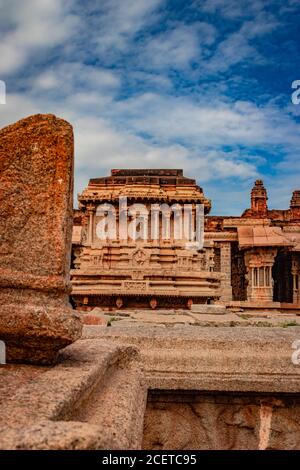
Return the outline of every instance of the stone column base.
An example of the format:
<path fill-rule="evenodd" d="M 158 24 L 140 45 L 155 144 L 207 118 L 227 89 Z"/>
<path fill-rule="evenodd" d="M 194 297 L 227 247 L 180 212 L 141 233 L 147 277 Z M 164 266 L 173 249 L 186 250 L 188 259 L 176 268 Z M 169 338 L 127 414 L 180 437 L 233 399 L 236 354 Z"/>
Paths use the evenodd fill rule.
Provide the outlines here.
<path fill-rule="evenodd" d="M 28 290 L 8 289 L 2 289 L 0 292 L 0 327 L 1 335 L 0 340 L 5 341 L 6 351 L 6 358 L 7 362 L 29 363 L 36 364 L 51 364 L 55 361 L 58 351 L 73 342 L 81 336 L 82 326 L 80 315 L 72 310 L 66 303 L 63 297 L 53 295 L 50 299 L 49 293 L 45 294 Z"/>

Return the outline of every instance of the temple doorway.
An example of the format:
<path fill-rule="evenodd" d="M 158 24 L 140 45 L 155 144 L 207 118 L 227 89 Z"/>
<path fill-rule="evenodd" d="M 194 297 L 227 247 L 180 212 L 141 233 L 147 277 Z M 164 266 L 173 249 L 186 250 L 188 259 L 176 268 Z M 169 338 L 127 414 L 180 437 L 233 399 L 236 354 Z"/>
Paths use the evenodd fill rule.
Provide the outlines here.
<path fill-rule="evenodd" d="M 288 303 L 293 303 L 293 280 L 291 271 L 292 265 L 292 257 L 291 253 L 279 252 L 277 256 L 272 270 L 272 274 L 274 282 L 273 297 L 274 302 Z"/>

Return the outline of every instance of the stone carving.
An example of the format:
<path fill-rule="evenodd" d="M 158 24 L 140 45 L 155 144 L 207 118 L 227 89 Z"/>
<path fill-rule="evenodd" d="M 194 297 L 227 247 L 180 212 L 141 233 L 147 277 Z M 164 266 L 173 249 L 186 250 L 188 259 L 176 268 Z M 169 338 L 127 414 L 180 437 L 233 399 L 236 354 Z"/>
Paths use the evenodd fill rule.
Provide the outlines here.
<path fill-rule="evenodd" d="M 81 322 L 79 316 L 72 311 L 68 301 L 70 290 L 69 274 L 71 246 L 73 191 L 73 136 L 72 127 L 66 122 L 51 115 L 36 115 L 0 130 L 0 321 L 0 338 L 7 343 L 7 361 L 41 363 L 49 363 L 55 360 L 58 350 L 77 339 L 81 333 Z"/>
<path fill-rule="evenodd" d="M 144 278 L 144 274 L 142 270 L 135 270 L 133 271 L 132 272 L 132 280 L 142 280 Z"/>
<path fill-rule="evenodd" d="M 214 450 L 231 450 L 242 449 L 247 450 L 295 449 L 299 448 L 299 423 L 300 409 L 298 400 L 286 399 L 276 399 L 271 396 L 266 397 L 258 396 L 239 396 L 232 393 L 228 395 L 217 394 L 208 396 L 193 394 L 193 401 L 189 400 L 188 394 L 172 393 L 170 392 L 159 397 L 157 401 L 151 400 L 148 404 L 145 416 L 143 448 L 148 450 L 183 449 Z"/>
<path fill-rule="evenodd" d="M 99 254 L 101 255 L 95 255 L 91 257 L 92 259 L 92 264 L 95 266 L 102 266 L 103 262 L 103 254 Z"/>
<path fill-rule="evenodd" d="M 143 266 L 148 261 L 148 257 L 145 251 L 141 249 L 138 249 L 134 251 L 132 255 L 132 261 L 134 265 Z"/>
<path fill-rule="evenodd" d="M 141 290 L 141 291 L 147 288 L 147 284 L 146 282 L 138 281 L 124 281 L 124 288 L 128 290 Z"/>

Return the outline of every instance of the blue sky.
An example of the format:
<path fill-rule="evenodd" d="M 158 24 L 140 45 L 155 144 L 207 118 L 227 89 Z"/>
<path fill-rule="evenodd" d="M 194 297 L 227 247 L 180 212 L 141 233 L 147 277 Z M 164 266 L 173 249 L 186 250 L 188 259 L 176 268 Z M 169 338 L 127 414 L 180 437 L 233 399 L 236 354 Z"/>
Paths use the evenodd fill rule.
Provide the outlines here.
<path fill-rule="evenodd" d="M 300 107 L 291 103 L 292 82 L 300 79 L 300 0 L 22 0 L 0 0 L 0 79 L 7 83 L 7 105 L 0 105 L 0 127 L 34 113 L 53 113 L 70 121 L 74 127 L 76 151 L 75 191 L 79 192 L 86 186 L 89 178 L 109 174 L 110 168 L 183 168 L 187 176 L 195 177 L 207 196 L 212 199 L 214 214 L 240 214 L 249 204 L 249 194 L 255 178 L 262 177 L 269 190 L 269 207 L 287 208 L 293 189 L 300 189 Z"/>

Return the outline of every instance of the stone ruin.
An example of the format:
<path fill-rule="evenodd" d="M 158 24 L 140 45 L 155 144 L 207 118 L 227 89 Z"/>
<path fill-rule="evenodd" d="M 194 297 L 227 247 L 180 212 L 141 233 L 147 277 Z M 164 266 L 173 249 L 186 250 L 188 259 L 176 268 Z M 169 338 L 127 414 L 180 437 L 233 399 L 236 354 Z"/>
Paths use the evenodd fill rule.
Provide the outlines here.
<path fill-rule="evenodd" d="M 7 346 L 7 359 L 16 362 L 51 363 L 56 357 L 58 350 L 79 338 L 81 333 L 80 317 L 72 312 L 69 302 L 70 284 L 69 273 L 72 224 L 73 190 L 73 129 L 67 122 L 50 115 L 38 115 L 23 120 L 1 130 L 0 137 L 0 336 Z"/>
<path fill-rule="evenodd" d="M 79 208 L 75 210 L 74 219 L 71 275 L 73 303 L 78 310 L 88 312 L 96 308 L 109 310 L 128 309 L 179 309 L 192 310 L 193 305 L 217 302 L 228 308 L 234 309 L 239 308 L 249 312 L 256 310 L 286 313 L 300 311 L 300 190 L 294 190 L 289 210 L 268 210 L 267 192 L 261 180 L 257 179 L 251 192 L 251 208 L 246 210 L 239 216 L 210 216 L 211 201 L 205 197 L 203 189 L 197 185 L 196 180 L 183 175 L 183 169 L 113 169 L 110 176 L 90 179 L 87 187 L 78 197 Z M 203 245 L 201 249 L 188 247 L 185 233 L 186 225 L 182 215 L 186 207 L 191 207 L 192 218 L 189 223 L 197 233 L 196 215 L 199 204 L 203 204 Z M 115 219 L 114 236 L 106 238 L 99 236 L 99 228 L 108 217 L 104 213 L 104 206 Z M 138 219 L 143 237 L 133 239 L 123 230 L 124 214 L 132 224 Z M 136 214 L 131 208 L 142 206 L 147 210 Z M 126 206 L 120 205 L 120 198 L 126 198 Z M 152 220 L 157 222 L 157 231 L 153 230 Z"/>
<path fill-rule="evenodd" d="M 115 326 L 85 326 L 81 337 L 80 312 L 75 313 L 68 304 L 73 165 L 73 139 L 70 125 L 52 115 L 37 115 L 0 131 L 1 244 L 0 251 L 1 296 L 0 301 L 0 339 L 6 343 L 9 364 L 0 366 L 0 449 L 201 449 L 300 449 L 300 366 L 298 362 L 299 326 L 275 327 L 230 325 L 212 328 L 187 324 L 167 328 L 162 324 L 123 324 L 117 321 Z"/>

